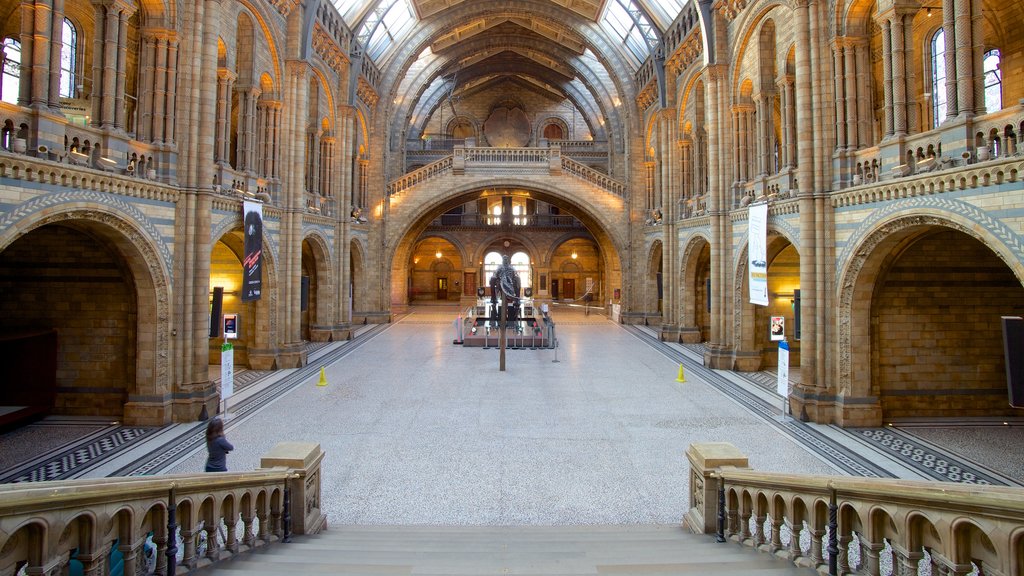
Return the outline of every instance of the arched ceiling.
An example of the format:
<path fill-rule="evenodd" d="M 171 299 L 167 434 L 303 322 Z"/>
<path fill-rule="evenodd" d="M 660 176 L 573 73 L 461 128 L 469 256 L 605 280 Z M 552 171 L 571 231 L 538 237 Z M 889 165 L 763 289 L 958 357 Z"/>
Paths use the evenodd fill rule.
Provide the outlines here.
<path fill-rule="evenodd" d="M 623 45 L 623 40 L 602 27 L 598 21 L 608 2 L 624 3 L 630 0 L 577 1 L 521 0 L 422 0 L 415 6 L 429 10 L 430 15 L 419 20 L 386 56 L 375 60 L 381 71 L 380 94 L 395 106 L 385 117 L 406 119 L 391 123 L 392 142 L 402 142 L 408 137 L 414 137 L 435 110 L 499 80 L 512 80 L 550 100 L 561 101 L 575 108 L 597 138 L 605 136 L 607 126 L 623 126 L 624 112 L 619 107 L 634 100 L 639 89 L 633 86 L 633 78 L 642 61 L 630 55 Z M 406 0 L 379 0 L 384 3 Z"/>

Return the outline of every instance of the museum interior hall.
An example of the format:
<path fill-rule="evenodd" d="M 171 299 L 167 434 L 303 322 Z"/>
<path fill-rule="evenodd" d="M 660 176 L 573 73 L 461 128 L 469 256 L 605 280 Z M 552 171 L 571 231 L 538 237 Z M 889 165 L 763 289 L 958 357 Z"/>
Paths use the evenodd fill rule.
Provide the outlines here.
<path fill-rule="evenodd" d="M 1024 143 L 1024 2 L 1005 0 L 0 0 L 0 455 L 0 574 L 304 573 L 500 573 L 573 574 L 620 573 L 1024 575 Z M 218 417 L 234 447 L 227 473 L 205 473 L 207 424 Z"/>

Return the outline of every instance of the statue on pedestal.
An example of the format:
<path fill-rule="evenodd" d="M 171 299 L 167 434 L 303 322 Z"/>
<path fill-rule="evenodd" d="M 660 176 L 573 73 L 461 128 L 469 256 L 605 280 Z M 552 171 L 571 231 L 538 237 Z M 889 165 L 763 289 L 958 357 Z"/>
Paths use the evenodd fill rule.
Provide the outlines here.
<path fill-rule="evenodd" d="M 509 255 L 504 255 L 503 260 L 490 280 L 491 296 L 491 318 L 499 322 L 498 303 L 499 290 L 501 295 L 501 300 L 506 308 L 505 320 L 507 325 L 515 326 L 518 319 L 518 312 L 520 301 L 520 279 L 518 273 L 511 264 Z"/>

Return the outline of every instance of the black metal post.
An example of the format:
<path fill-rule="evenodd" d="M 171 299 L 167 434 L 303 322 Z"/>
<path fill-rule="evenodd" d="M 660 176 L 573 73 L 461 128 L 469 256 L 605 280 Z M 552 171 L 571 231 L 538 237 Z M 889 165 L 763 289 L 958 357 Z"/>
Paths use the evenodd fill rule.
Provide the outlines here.
<path fill-rule="evenodd" d="M 836 490 L 832 488 L 829 507 L 829 540 L 828 544 L 829 560 L 829 576 L 838 576 L 838 511 Z"/>
<path fill-rule="evenodd" d="M 284 534 L 282 542 L 287 543 L 291 543 L 291 536 L 292 532 L 291 527 L 291 515 L 290 511 L 291 505 L 291 492 L 288 481 L 286 480 L 284 491 L 283 514 L 283 528 Z"/>
<path fill-rule="evenodd" d="M 174 576 L 176 572 L 177 537 L 176 508 L 175 493 L 173 484 L 169 491 L 167 511 L 168 515 L 167 520 L 167 545 L 165 553 L 167 560 L 167 576 Z"/>
<path fill-rule="evenodd" d="M 724 534 L 726 518 L 725 507 L 725 479 L 720 477 L 719 479 L 718 494 L 717 533 L 716 538 L 716 542 L 722 543 L 727 541 Z"/>

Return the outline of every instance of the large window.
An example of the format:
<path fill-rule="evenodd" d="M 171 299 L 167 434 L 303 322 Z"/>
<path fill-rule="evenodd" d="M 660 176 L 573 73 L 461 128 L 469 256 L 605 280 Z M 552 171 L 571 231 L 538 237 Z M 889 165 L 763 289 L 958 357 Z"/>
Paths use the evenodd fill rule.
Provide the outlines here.
<path fill-rule="evenodd" d="M 532 286 L 532 281 L 529 256 L 524 252 L 516 252 L 511 257 L 511 263 L 513 267 L 519 274 L 521 290 Z M 484 259 L 484 276 L 486 280 L 486 285 L 490 286 L 490 281 L 498 267 L 502 264 L 502 256 L 497 252 L 489 252 Z"/>
<path fill-rule="evenodd" d="M 358 39 L 371 59 L 376 60 L 402 36 L 414 23 L 415 19 L 408 0 L 382 0 L 367 17 L 358 35 Z"/>
<path fill-rule="evenodd" d="M 76 72 L 77 54 L 77 30 L 70 20 L 65 17 L 62 30 L 62 45 L 60 63 L 61 67 L 60 82 L 60 97 L 69 98 L 75 97 Z"/>
<path fill-rule="evenodd" d="M 995 112 L 1002 109 L 1002 105 L 1001 88 L 1002 86 L 1000 64 L 1001 55 L 999 49 L 994 49 L 985 53 L 983 60 L 984 71 L 985 103 L 987 112 Z"/>
<path fill-rule="evenodd" d="M 938 127 L 945 118 L 947 109 L 946 92 L 945 44 L 944 31 L 940 28 L 934 35 L 931 42 L 932 90 L 932 127 Z"/>
<path fill-rule="evenodd" d="M 9 103 L 16 104 L 19 96 L 20 77 L 21 50 L 19 41 L 12 38 L 5 38 L 3 41 L 4 56 L 2 66 L 2 86 L 0 86 L 0 96 L 2 100 Z"/>
<path fill-rule="evenodd" d="M 659 41 L 654 28 L 641 9 L 629 0 L 613 0 L 608 3 L 603 20 L 604 25 L 614 33 L 623 43 L 631 55 L 640 63 L 644 62 L 657 45 Z"/>

